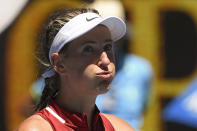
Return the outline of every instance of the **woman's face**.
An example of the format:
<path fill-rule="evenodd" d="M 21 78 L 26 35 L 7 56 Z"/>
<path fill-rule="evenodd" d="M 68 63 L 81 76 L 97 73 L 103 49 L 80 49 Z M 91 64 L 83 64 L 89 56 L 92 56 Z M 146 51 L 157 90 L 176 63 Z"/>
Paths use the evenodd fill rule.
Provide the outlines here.
<path fill-rule="evenodd" d="M 63 64 L 65 65 L 66 69 L 66 75 L 67 83 L 72 89 L 77 91 L 82 94 L 84 93 L 87 94 L 97 95 L 103 93 L 104 93 L 109 90 L 109 86 L 115 74 L 114 56 L 113 47 L 113 41 L 112 43 L 110 32 L 107 27 L 100 25 L 99 25 L 84 35 L 72 41 L 68 47 L 66 51 L 66 55 L 63 60 Z"/>

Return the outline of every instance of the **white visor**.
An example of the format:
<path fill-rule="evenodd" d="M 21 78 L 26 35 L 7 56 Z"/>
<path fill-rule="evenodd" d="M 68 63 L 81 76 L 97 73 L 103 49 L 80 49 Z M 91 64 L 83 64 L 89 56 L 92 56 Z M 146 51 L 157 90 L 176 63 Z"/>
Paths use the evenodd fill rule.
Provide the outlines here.
<path fill-rule="evenodd" d="M 124 36 L 126 32 L 126 24 L 120 18 L 112 16 L 103 19 L 102 17 L 95 13 L 85 13 L 78 15 L 70 20 L 70 21 L 63 26 L 56 35 L 53 41 L 50 49 L 49 54 L 50 63 L 52 64 L 51 55 L 56 52 L 59 52 L 64 46 L 65 45 L 75 39 L 83 35 L 94 28 L 95 27 L 100 24 L 105 25 L 109 30 L 111 34 L 111 37 L 113 41 L 117 41 L 118 40 Z M 45 78 L 53 76 L 55 73 L 54 69 L 51 69 L 43 74 L 42 76 Z"/>

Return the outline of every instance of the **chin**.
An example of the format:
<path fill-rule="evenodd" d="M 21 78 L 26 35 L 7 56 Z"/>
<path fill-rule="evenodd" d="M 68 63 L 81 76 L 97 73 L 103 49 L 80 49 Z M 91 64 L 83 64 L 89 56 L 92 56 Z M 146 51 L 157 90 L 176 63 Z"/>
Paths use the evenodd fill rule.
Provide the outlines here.
<path fill-rule="evenodd" d="M 108 84 L 102 84 L 100 85 L 96 88 L 96 90 L 98 95 L 101 94 L 107 93 L 110 89 L 110 85 Z"/>
<path fill-rule="evenodd" d="M 97 95 L 106 93 L 107 92 L 110 90 L 110 85 L 112 81 L 113 77 L 111 77 L 107 79 L 99 78 L 97 79 L 97 83 L 96 81 L 94 85 L 96 87 L 93 89 L 96 89 L 96 93 Z"/>

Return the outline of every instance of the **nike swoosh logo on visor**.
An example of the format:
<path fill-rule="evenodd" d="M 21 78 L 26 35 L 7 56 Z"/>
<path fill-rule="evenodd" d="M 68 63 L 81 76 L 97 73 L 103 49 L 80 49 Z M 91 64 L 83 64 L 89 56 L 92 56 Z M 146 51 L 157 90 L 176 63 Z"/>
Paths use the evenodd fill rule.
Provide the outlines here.
<path fill-rule="evenodd" d="M 96 18 L 100 18 L 99 17 L 87 18 L 86 16 L 86 21 L 89 21 L 87 22 L 91 21 Z"/>

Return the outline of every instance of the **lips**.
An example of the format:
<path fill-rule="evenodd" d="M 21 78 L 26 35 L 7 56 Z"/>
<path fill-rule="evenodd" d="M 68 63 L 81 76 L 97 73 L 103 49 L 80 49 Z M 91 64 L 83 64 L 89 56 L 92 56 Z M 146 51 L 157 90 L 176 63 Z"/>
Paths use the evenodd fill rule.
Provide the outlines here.
<path fill-rule="evenodd" d="M 106 79 L 111 77 L 112 76 L 112 72 L 108 71 L 102 71 L 104 72 L 96 73 L 96 76 Z"/>

